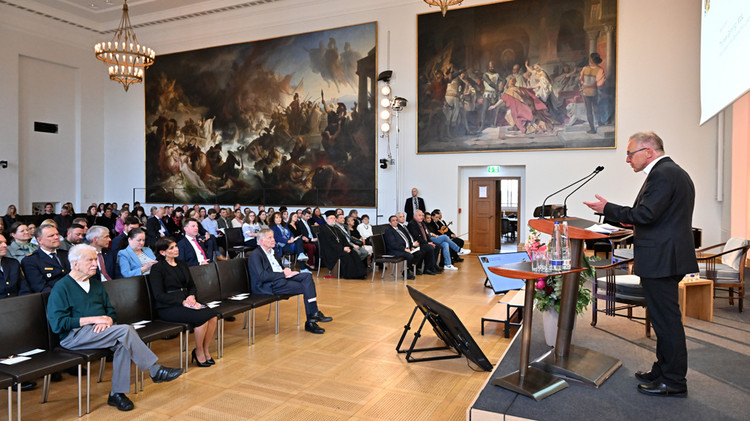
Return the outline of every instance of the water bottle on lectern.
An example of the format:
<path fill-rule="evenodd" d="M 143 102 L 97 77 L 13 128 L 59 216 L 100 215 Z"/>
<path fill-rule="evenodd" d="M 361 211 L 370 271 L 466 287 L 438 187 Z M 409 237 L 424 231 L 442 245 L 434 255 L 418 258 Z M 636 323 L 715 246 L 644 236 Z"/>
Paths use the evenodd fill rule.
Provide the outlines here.
<path fill-rule="evenodd" d="M 562 259 L 562 271 L 571 270 L 571 249 L 569 236 L 568 231 L 568 226 L 567 221 L 563 221 L 561 228 L 561 238 L 560 247 Z"/>
<path fill-rule="evenodd" d="M 561 241 L 562 243 L 561 232 L 561 228 L 558 220 L 557 222 L 556 220 L 552 234 L 552 239 L 551 239 L 548 247 L 549 261 L 549 265 L 550 271 L 554 272 L 558 272 L 562 271 L 562 267 L 563 263 L 562 258 Z"/>

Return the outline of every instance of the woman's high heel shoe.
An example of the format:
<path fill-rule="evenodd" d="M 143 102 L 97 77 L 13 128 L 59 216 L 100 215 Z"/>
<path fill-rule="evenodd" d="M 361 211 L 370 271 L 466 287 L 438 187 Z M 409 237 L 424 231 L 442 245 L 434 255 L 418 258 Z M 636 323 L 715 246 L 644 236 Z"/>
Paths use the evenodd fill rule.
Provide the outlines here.
<path fill-rule="evenodd" d="M 209 358 L 205 361 L 210 365 L 215 365 L 215 360 L 214 362 L 213 358 Z"/>
<path fill-rule="evenodd" d="M 195 362 L 198 367 L 210 367 L 211 365 L 208 361 L 204 362 L 201 362 L 197 359 L 196 354 L 196 349 L 193 349 L 192 354 L 192 361 Z"/>

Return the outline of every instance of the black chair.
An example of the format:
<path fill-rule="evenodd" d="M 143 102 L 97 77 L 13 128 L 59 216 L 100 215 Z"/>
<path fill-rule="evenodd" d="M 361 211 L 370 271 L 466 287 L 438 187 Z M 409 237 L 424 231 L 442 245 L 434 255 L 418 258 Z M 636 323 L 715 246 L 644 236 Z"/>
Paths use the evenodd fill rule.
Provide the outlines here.
<path fill-rule="evenodd" d="M 250 247 L 245 245 L 244 239 L 244 235 L 241 228 L 226 228 L 224 232 L 224 236 L 226 245 L 227 254 L 233 252 L 237 256 L 241 257 L 245 257 L 245 253 L 254 250 L 255 247 Z"/>
<path fill-rule="evenodd" d="M 62 352 L 52 350 L 48 333 L 49 329 L 43 299 L 39 293 L 3 299 L 0 308 L 0 355 L 6 356 L 15 355 L 37 349 L 44 351 L 30 355 L 31 359 L 11 365 L 0 365 L 0 372 L 12 377 L 17 384 L 17 419 L 21 420 L 21 383 L 43 377 L 42 403 L 47 402 L 49 391 L 51 374 L 73 367 L 78 366 L 78 416 L 81 417 L 81 365 L 83 361 L 81 357 L 72 353 Z"/>
<path fill-rule="evenodd" d="M 140 338 L 148 345 L 157 340 L 170 339 L 179 335 L 179 355 L 181 368 L 187 369 L 187 363 L 183 368 L 183 363 L 186 359 L 188 339 L 184 334 L 187 330 L 185 325 L 155 319 L 152 309 L 151 299 L 146 280 L 144 276 L 131 277 L 116 279 L 103 283 L 111 304 L 115 310 L 118 324 L 132 324 L 142 321 L 150 321 L 137 330 Z M 138 374 L 139 370 L 136 366 L 135 387 L 135 393 L 138 393 Z M 141 381 L 141 391 L 144 383 Z"/>
<path fill-rule="evenodd" d="M 99 361 L 98 383 L 102 382 L 104 367 L 106 362 L 106 358 L 114 354 L 109 348 L 69 350 L 61 346 L 59 342 L 59 336 L 49 329 L 49 333 L 51 349 L 61 352 L 70 353 L 80 356 L 86 363 L 86 414 L 90 414 L 90 385 L 91 361 Z M 42 294 L 45 309 L 48 302 L 49 293 L 46 292 Z"/>
<path fill-rule="evenodd" d="M 277 295 L 253 294 L 251 288 L 249 275 L 247 271 L 247 258 L 238 258 L 221 262 L 217 262 L 217 266 L 222 300 L 226 300 L 230 297 L 245 293 L 250 293 L 249 297 L 240 302 L 251 306 L 250 312 L 246 312 L 246 325 L 251 325 L 248 329 L 248 345 L 254 344 L 255 332 L 255 309 L 279 301 L 280 297 Z"/>
<path fill-rule="evenodd" d="M 373 225 L 372 228 L 373 235 L 383 235 L 388 227 L 390 227 L 390 224 L 381 224 L 377 225 Z"/>
<path fill-rule="evenodd" d="M 595 275 L 592 284 L 592 319 L 591 326 L 596 326 L 598 313 L 602 312 L 609 316 L 618 316 L 630 319 L 645 320 L 646 337 L 650 337 L 650 320 L 639 276 L 628 273 L 632 259 L 628 259 L 603 266 L 595 266 Z M 645 311 L 645 317 L 633 317 L 632 310 L 636 307 L 643 307 Z M 598 300 L 603 300 L 606 304 L 604 309 L 598 308 Z M 626 310 L 626 314 L 617 314 L 622 310 Z M 603 271 L 606 276 L 599 276 Z M 618 303 L 623 305 L 617 306 Z"/>
<path fill-rule="evenodd" d="M 7 388 L 8 404 L 8 421 L 12 421 L 12 386 L 14 382 L 13 377 L 4 374 L 0 374 L 0 388 Z M 20 397 L 20 392 L 19 395 Z"/>
<path fill-rule="evenodd" d="M 383 266 L 381 274 L 381 279 L 383 279 L 385 274 L 386 264 L 392 264 L 393 268 L 392 273 L 394 277 L 394 280 L 397 280 L 396 271 L 399 263 L 403 262 L 403 271 L 404 283 L 407 279 L 407 260 L 402 257 L 386 254 L 386 248 L 383 234 L 371 236 L 371 241 L 373 249 L 373 264 L 381 263 Z M 374 278 L 376 270 L 374 268 L 372 276 L 371 283 L 374 282 Z"/>

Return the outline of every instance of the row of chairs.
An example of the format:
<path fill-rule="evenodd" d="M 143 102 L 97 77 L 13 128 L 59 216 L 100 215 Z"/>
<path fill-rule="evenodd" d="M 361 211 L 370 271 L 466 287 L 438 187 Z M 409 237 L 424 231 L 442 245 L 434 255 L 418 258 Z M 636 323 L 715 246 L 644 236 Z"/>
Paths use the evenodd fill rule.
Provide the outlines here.
<path fill-rule="evenodd" d="M 21 419 L 20 383 L 43 377 L 42 403 L 47 401 L 51 374 L 76 366 L 79 370 L 78 384 L 79 418 L 82 414 L 81 395 L 81 366 L 86 362 L 86 413 L 90 413 L 90 370 L 92 361 L 100 361 L 98 382 L 101 382 L 105 360 L 111 353 L 110 349 L 70 350 L 60 348 L 58 336 L 50 330 L 46 315 L 46 303 L 49 293 L 39 293 L 3 299 L 0 308 L 0 355 L 7 356 L 15 355 L 36 349 L 44 350 L 28 360 L 12 365 L 0 365 L 0 387 L 8 388 L 8 416 L 12 420 L 11 397 L 11 385 L 17 381 L 17 419 Z M 268 304 L 276 303 L 275 334 L 279 332 L 279 301 L 289 299 L 293 295 L 266 295 L 252 294 L 250 278 L 247 269 L 247 258 L 237 258 L 206 265 L 191 267 L 190 271 L 196 285 L 198 299 L 202 302 L 219 301 L 219 305 L 213 309 L 219 314 L 217 357 L 223 357 L 224 337 L 224 320 L 228 317 L 245 313 L 245 327 L 251 314 L 252 320 L 248 333 L 249 346 L 255 342 L 255 309 Z M 146 320 L 151 320 L 136 331 L 146 345 L 157 340 L 179 337 L 180 366 L 187 372 L 189 364 L 189 333 L 194 327 L 187 323 L 175 323 L 158 320 L 150 285 L 147 276 L 136 276 L 104 282 L 104 287 L 117 314 L 118 324 L 132 324 Z M 143 375 L 136 367 L 135 384 L 135 394 L 139 389 L 138 382 L 140 377 L 140 390 L 143 390 Z M 250 294 L 248 298 L 238 301 L 229 299 L 239 294 Z M 299 303 L 298 299 L 298 325 L 299 321 Z"/>

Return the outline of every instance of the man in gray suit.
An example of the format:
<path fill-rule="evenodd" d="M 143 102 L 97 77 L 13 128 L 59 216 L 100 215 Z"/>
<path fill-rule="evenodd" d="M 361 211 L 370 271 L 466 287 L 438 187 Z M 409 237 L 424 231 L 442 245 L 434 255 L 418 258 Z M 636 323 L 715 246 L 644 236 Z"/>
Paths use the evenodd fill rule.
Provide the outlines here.
<path fill-rule="evenodd" d="M 642 382 L 637 386 L 640 392 L 656 396 L 687 396 L 687 349 L 678 300 L 678 285 L 685 274 L 698 272 L 692 232 L 692 215 L 694 207 L 695 191 L 693 183 L 688 174 L 665 154 L 662 140 L 654 132 L 642 132 L 632 135 L 628 143 L 626 160 L 636 172 L 645 171 L 647 177 L 632 207 L 616 205 L 596 194 L 597 202 L 583 202 L 596 212 L 603 213 L 607 219 L 634 226 L 634 273 L 640 276 L 650 318 L 657 336 L 657 359 L 649 372 L 639 372 L 634 375 Z"/>

